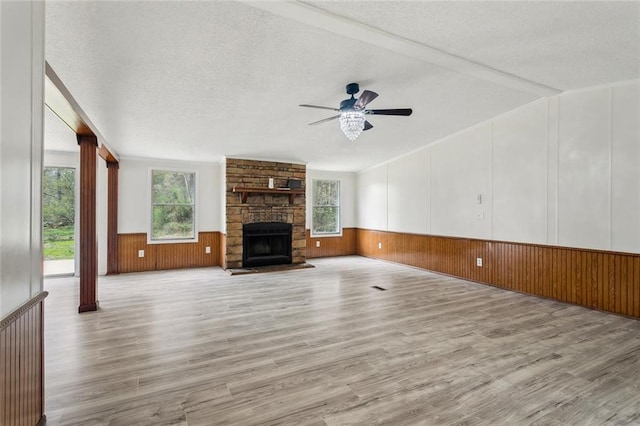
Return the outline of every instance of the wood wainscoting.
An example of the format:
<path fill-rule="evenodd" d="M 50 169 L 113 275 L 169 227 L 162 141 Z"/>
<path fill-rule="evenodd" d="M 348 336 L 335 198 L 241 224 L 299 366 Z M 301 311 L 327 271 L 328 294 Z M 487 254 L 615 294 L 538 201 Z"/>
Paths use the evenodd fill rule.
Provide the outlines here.
<path fill-rule="evenodd" d="M 409 265 L 499 287 L 619 314 L 640 318 L 640 255 L 634 254 L 518 243 L 411 234 L 357 229 L 356 250 L 358 255 Z M 482 267 L 476 266 L 476 258 L 482 258 Z"/>
<path fill-rule="evenodd" d="M 309 228 L 306 231 L 306 240 L 307 244 L 306 253 L 306 258 L 314 258 L 338 256 L 351 255 L 356 254 L 356 228 L 343 228 L 342 232 L 342 236 L 329 237 L 313 238 L 311 237 Z M 316 242 L 320 242 L 320 247 L 316 247 Z"/>
<path fill-rule="evenodd" d="M 19 307 L 0 322 L 0 424 L 4 426 L 19 425 L 30 425 L 43 424 L 45 420 L 44 411 L 44 360 L 43 308 L 44 300 L 48 293 L 43 291 Z"/>
<path fill-rule="evenodd" d="M 147 233 L 118 234 L 118 272 L 123 273 L 188 268 L 195 267 L 220 266 L 220 232 L 199 232 L 197 243 L 175 243 L 147 244 Z M 139 250 L 144 250 L 144 257 L 138 257 Z M 205 247 L 210 247 L 211 252 L 206 254 Z"/>

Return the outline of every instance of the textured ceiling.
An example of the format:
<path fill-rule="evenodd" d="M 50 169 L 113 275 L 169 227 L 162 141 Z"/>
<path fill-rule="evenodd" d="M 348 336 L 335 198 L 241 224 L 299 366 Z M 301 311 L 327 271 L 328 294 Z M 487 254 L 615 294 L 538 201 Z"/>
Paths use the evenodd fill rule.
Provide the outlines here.
<path fill-rule="evenodd" d="M 535 89 L 528 90 L 528 82 L 562 90 L 639 77 L 640 50 L 638 3 L 604 2 L 565 3 L 545 2 L 356 2 L 280 3 L 192 2 L 47 2 L 46 55 L 49 63 L 118 155 L 195 161 L 218 161 L 224 156 L 300 161 L 315 169 L 357 171 L 402 154 L 540 97 Z M 298 108 L 301 102 L 336 107 L 346 96 L 343 86 L 352 81 L 381 95 L 370 106 L 374 108 L 413 107 L 412 117 L 369 117 L 374 127 L 351 144 L 342 133 L 337 121 L 311 127 L 306 124 L 332 115 L 332 111 Z M 48 117 L 45 128 L 45 147 L 76 150 L 75 142 L 62 141 Z M 430 47 L 464 60 L 459 65 L 445 66 L 436 60 L 429 62 Z M 489 78 L 467 69 L 465 59 L 488 69 Z M 500 72 L 524 80 L 522 87 L 503 82 Z M 383 37 L 366 39 L 366 32 Z M 283 8 L 273 13 L 269 8 L 275 6 Z M 335 20 L 342 30 L 332 27 Z"/>
<path fill-rule="evenodd" d="M 637 78 L 640 74 L 640 2 L 600 1 L 523 1 L 417 2 L 341 1 L 337 2 L 308 2 L 315 6 L 397 35 L 536 82 L 563 90 L 572 89 Z"/>

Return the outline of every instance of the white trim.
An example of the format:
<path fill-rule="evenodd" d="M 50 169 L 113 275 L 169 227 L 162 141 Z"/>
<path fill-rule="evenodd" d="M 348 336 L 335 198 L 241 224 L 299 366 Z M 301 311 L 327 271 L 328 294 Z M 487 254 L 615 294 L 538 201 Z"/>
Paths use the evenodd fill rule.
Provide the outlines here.
<path fill-rule="evenodd" d="M 491 122 L 490 134 L 491 132 L 490 155 L 490 168 L 489 175 L 490 183 L 489 185 L 491 193 L 491 204 L 490 202 L 491 212 L 490 211 L 491 218 L 489 224 L 489 233 L 490 239 L 494 239 L 494 228 L 495 194 L 494 179 L 495 159 L 494 155 L 495 133 L 495 121 Z M 486 209 L 482 208 L 481 210 L 483 211 Z M 486 194 L 483 196 L 486 197 Z"/>
<path fill-rule="evenodd" d="M 312 178 L 310 191 L 311 197 L 311 221 L 309 231 L 310 229 L 310 238 L 340 237 L 343 235 L 342 216 L 342 206 L 343 202 L 342 197 L 342 179 Z M 313 185 L 315 181 L 327 181 L 338 182 L 338 194 L 339 198 L 338 211 L 338 232 L 334 233 L 322 233 L 318 234 L 314 233 L 313 214 L 314 205 L 313 200 L 314 196 L 313 189 Z"/>
<path fill-rule="evenodd" d="M 598 85 L 566 90 L 557 96 L 570 95 L 580 93 L 587 92 L 604 89 L 618 87 L 635 84 L 640 84 L 640 79 L 632 79 L 628 80 L 623 80 L 623 81 L 604 83 Z"/>
<path fill-rule="evenodd" d="M 555 181 L 555 239 L 555 245 L 560 245 L 560 192 L 560 171 L 561 167 L 560 162 L 560 157 L 561 141 L 560 137 L 561 125 L 561 111 L 562 103 L 558 96 L 556 104 L 555 137 L 555 168 L 556 166 L 555 172 L 556 176 Z"/>
<path fill-rule="evenodd" d="M 312 233 L 312 229 L 310 229 L 310 238 L 314 238 L 315 239 L 319 238 L 338 237 L 342 237 L 343 235 L 343 230 L 341 226 L 340 228 L 340 232 L 338 233 L 332 233 L 314 234 Z"/>
<path fill-rule="evenodd" d="M 147 243 L 148 245 L 159 244 L 186 243 L 197 243 L 199 236 L 199 214 L 198 202 L 200 195 L 199 173 L 197 169 L 175 168 L 156 166 L 148 168 L 146 189 L 147 193 Z M 153 229 L 153 212 L 152 189 L 152 175 L 153 171 L 163 171 L 174 172 L 193 173 L 195 184 L 195 197 L 193 206 L 194 210 L 193 226 L 194 238 L 166 239 L 152 239 Z"/>
<path fill-rule="evenodd" d="M 189 244 L 193 243 L 194 244 L 198 243 L 198 232 L 196 232 L 196 237 L 193 239 L 176 239 L 154 240 L 150 240 L 149 236 L 149 232 L 147 238 L 147 243 L 148 245 L 171 244 Z"/>
<path fill-rule="evenodd" d="M 45 7 L 44 2 L 31 2 L 31 65 L 30 70 L 31 76 L 31 117 L 30 140 L 31 175 L 30 228 L 30 297 L 43 290 L 43 242 L 42 219 L 42 194 L 44 147 L 44 104 L 45 96 L 44 92 L 45 44 Z"/>
<path fill-rule="evenodd" d="M 609 234 L 608 249 L 612 251 L 613 243 L 613 116 L 614 100 L 613 89 L 611 86 L 608 91 L 609 103 L 609 108 L 608 123 L 609 127 L 608 136 L 609 160 L 608 158 L 609 176 L 608 201 L 608 209 L 609 221 L 608 219 Z"/>
<path fill-rule="evenodd" d="M 389 166 L 388 168 L 389 164 L 388 162 L 385 166 L 385 193 L 386 215 L 386 224 L 385 231 L 389 232 Z"/>
<path fill-rule="evenodd" d="M 429 162 L 428 183 L 427 187 L 428 195 L 428 233 L 431 234 L 432 230 L 432 218 L 433 214 L 432 203 L 432 191 L 433 163 L 433 159 L 432 161 L 433 155 L 432 150 L 430 146 L 425 148 L 428 148 Z"/>
<path fill-rule="evenodd" d="M 545 180 L 545 194 L 546 192 L 545 202 L 546 206 L 545 211 L 545 227 L 546 233 L 545 240 L 548 245 L 549 243 L 549 185 L 550 163 L 549 159 L 550 153 L 550 128 L 550 121 L 549 117 L 550 113 L 550 99 L 546 99 L 545 118 L 545 163 L 546 167 Z"/>

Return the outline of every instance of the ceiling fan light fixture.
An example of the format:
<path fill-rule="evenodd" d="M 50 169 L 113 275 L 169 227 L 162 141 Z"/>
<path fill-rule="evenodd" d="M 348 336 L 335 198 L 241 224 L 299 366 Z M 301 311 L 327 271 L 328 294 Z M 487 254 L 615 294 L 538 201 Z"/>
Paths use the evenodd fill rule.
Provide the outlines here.
<path fill-rule="evenodd" d="M 364 128 L 366 119 L 364 113 L 359 111 L 346 111 L 341 114 L 339 118 L 340 124 L 341 129 L 345 135 L 349 140 L 353 142 L 362 132 Z"/>
<path fill-rule="evenodd" d="M 315 125 L 339 119 L 341 129 L 347 138 L 353 142 L 362 132 L 373 128 L 372 124 L 366 120 L 365 115 L 411 116 L 413 110 L 409 108 L 383 109 L 366 109 L 368 104 L 378 97 L 377 93 L 367 90 L 363 91 L 360 97 L 357 100 L 354 95 L 359 92 L 359 85 L 356 83 L 349 83 L 346 88 L 346 93 L 352 97 L 344 100 L 340 103 L 339 108 L 335 108 L 308 104 L 300 104 L 301 107 L 324 109 L 337 112 L 339 114 L 323 119 L 308 124 Z"/>

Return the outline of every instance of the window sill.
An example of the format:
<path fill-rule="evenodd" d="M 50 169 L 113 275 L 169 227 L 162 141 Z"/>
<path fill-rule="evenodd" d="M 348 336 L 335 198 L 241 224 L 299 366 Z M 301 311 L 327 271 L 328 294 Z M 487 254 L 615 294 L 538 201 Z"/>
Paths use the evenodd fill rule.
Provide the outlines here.
<path fill-rule="evenodd" d="M 335 233 L 330 233 L 314 234 L 310 232 L 310 238 L 321 238 L 338 237 L 342 237 L 343 235 L 342 230 L 339 231 L 341 232 Z"/>
<path fill-rule="evenodd" d="M 194 243 L 198 243 L 198 239 L 196 236 L 195 238 L 181 239 L 167 239 L 157 240 L 147 239 L 147 244 L 151 245 L 158 244 L 177 244 Z"/>

